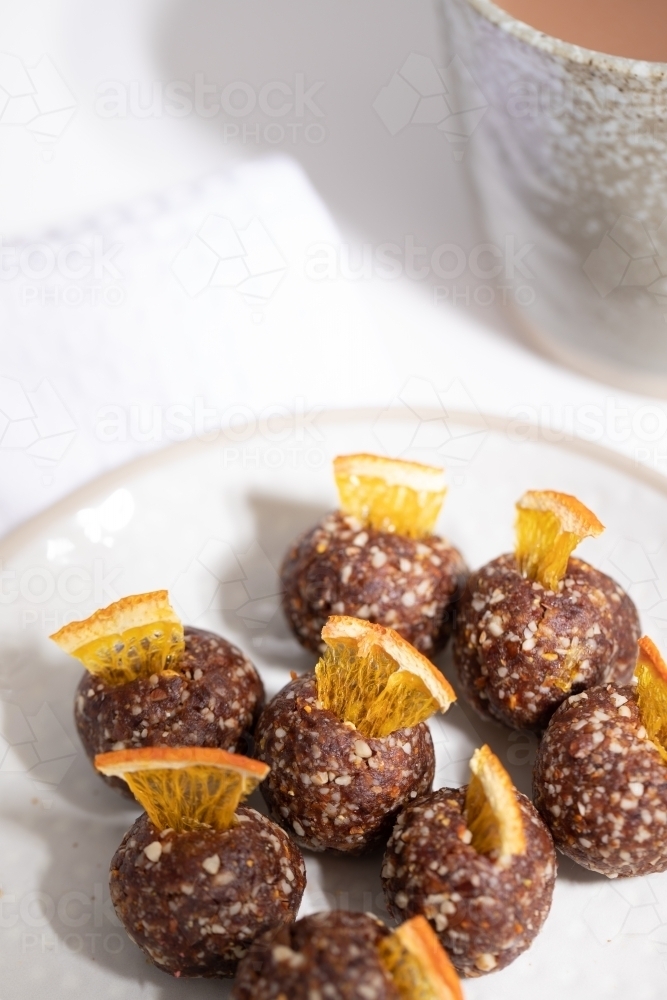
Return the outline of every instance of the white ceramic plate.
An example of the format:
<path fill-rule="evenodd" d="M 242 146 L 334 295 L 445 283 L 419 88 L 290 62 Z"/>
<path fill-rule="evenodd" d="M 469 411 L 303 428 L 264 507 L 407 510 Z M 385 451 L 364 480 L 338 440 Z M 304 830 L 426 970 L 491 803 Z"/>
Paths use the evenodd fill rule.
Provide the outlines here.
<path fill-rule="evenodd" d="M 65 621 L 82 617 L 123 594 L 167 587 L 185 622 L 220 632 L 246 650 L 260 669 L 270 697 L 288 680 L 290 670 L 309 670 L 314 660 L 293 641 L 280 612 L 277 567 L 290 540 L 336 503 L 330 461 L 339 452 L 372 450 L 446 464 L 451 485 L 440 525 L 474 567 L 512 547 L 513 503 L 526 488 L 555 488 L 579 495 L 608 526 L 601 539 L 582 544 L 581 554 L 624 584 L 641 609 L 644 630 L 665 646 L 661 630 L 667 626 L 667 486 L 602 451 L 573 443 L 555 445 L 534 439 L 525 429 L 434 411 L 336 414 L 284 425 L 277 418 L 254 428 L 246 422 L 214 442 L 184 444 L 97 482 L 4 541 L 0 582 L 0 1000 L 91 999 L 158 1000 L 228 996 L 229 986 L 218 981 L 176 981 L 149 966 L 118 925 L 108 900 L 108 861 L 137 813 L 97 779 L 79 746 L 72 720 L 72 695 L 81 671 L 46 638 Z M 466 997 L 521 1000 L 589 1000 L 625 996 L 638 1000 L 663 997 L 667 965 L 667 874 L 614 883 L 561 859 L 553 909 L 537 942 L 506 971 L 464 984 Z M 467 762 L 475 746 L 488 740 L 524 791 L 529 791 L 536 738 L 480 722 L 463 703 L 432 724 L 437 754 L 436 787 L 467 781 Z M 335 906 L 371 910 L 385 917 L 379 874 L 380 858 L 342 860 L 308 854 L 308 885 L 301 914 Z"/>

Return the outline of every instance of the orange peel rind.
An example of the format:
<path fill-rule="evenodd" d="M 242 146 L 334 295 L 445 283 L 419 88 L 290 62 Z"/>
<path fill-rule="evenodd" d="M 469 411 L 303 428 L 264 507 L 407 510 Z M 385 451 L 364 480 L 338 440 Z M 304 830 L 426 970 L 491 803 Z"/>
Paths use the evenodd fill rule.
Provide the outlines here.
<path fill-rule="evenodd" d="M 663 759 L 667 761 L 667 665 L 653 641 L 645 636 L 638 640 L 638 657 L 634 675 L 637 683 L 636 694 L 640 717 L 649 738 L 653 742 Z"/>
<path fill-rule="evenodd" d="M 99 754 L 95 758 L 95 767 L 102 774 L 123 779 L 147 813 L 154 826 L 161 830 L 170 828 L 180 832 L 206 828 L 227 829 L 234 823 L 234 815 L 241 800 L 247 797 L 268 774 L 270 767 L 262 762 L 215 748 L 189 747 L 145 747 Z"/>
<path fill-rule="evenodd" d="M 346 616 L 331 616 L 322 630 L 322 636 L 327 648 L 316 668 L 319 700 L 324 707 L 352 724 L 367 737 L 384 737 L 399 729 L 410 727 L 424 721 L 437 711 L 445 712 L 456 698 L 455 692 L 437 668 L 394 630 L 367 621 Z"/>
<path fill-rule="evenodd" d="M 484 745 L 475 751 L 470 762 L 472 775 L 466 792 L 465 809 L 467 827 L 472 835 L 472 845 L 478 853 L 492 855 L 503 865 L 508 864 L 513 856 L 525 853 L 526 839 L 521 811 L 517 801 L 516 790 L 507 772 L 488 746 Z"/>
<path fill-rule="evenodd" d="M 407 921 L 379 943 L 378 950 L 382 963 L 392 979 L 402 1000 L 464 1000 L 458 976 L 448 956 L 425 917 L 418 915 Z"/>
<path fill-rule="evenodd" d="M 517 503 L 516 538 L 515 553 L 520 570 L 524 576 L 537 581 L 547 588 L 555 591 L 566 573 L 569 557 L 579 543 L 586 537 L 596 537 L 604 530 L 604 526 L 594 514 L 574 496 L 553 491 L 527 491 Z"/>
<path fill-rule="evenodd" d="M 381 531 L 417 538 L 432 534 L 446 494 L 444 469 L 413 462 L 362 453 L 339 456 L 334 460 L 334 475 L 339 494 L 341 511 L 345 514 L 353 516 L 363 523 Z"/>
<path fill-rule="evenodd" d="M 99 676 L 111 685 L 125 684 L 139 677 L 159 673 L 175 664 L 184 649 L 183 626 L 169 602 L 168 591 L 162 590 L 142 594 L 127 596 L 107 607 L 97 611 L 87 619 L 70 623 L 51 636 L 52 640 L 66 652 L 79 659 L 90 673 Z"/>

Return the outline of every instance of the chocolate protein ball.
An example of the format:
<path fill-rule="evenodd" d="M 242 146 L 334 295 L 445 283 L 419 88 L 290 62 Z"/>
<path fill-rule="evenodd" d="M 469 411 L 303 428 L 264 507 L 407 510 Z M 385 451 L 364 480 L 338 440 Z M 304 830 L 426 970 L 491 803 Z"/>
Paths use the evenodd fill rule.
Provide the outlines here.
<path fill-rule="evenodd" d="M 400 1000 L 401 995 L 379 957 L 378 946 L 390 933 L 387 927 L 372 915 L 360 912 L 332 911 L 308 916 L 291 925 L 257 939 L 240 965 L 232 993 L 233 1000 L 276 1000 L 281 997 L 294 1000 Z"/>
<path fill-rule="evenodd" d="M 166 670 L 148 677 L 139 677 L 124 684 L 114 685 L 86 671 L 79 684 L 75 700 L 75 720 L 78 732 L 87 754 L 91 761 L 98 753 L 148 746 L 193 746 L 212 747 L 241 752 L 248 751 L 253 727 L 264 701 L 264 691 L 261 679 L 252 663 L 237 647 L 214 633 L 185 626 L 185 649 L 179 659 Z M 120 779 L 103 777 L 105 781 L 127 794 L 127 785 Z"/>
<path fill-rule="evenodd" d="M 433 743 L 426 723 L 398 730 L 383 738 L 368 738 L 331 711 L 319 707 L 316 676 L 308 673 L 292 681 L 268 704 L 258 722 L 256 732 L 256 756 L 271 767 L 271 772 L 260 787 L 272 817 L 288 831 L 300 845 L 316 851 L 333 850 L 349 854 L 359 854 L 383 842 L 389 834 L 396 814 L 406 803 L 423 794 L 431 787 L 435 764 Z"/>
<path fill-rule="evenodd" d="M 384 856 L 382 875 L 387 905 L 391 914 L 401 921 L 420 913 L 427 918 L 460 975 L 474 977 L 505 967 L 530 946 L 543 924 L 550 909 L 556 873 L 556 858 L 549 831 L 527 797 L 516 791 L 526 842 L 526 853 L 512 856 L 506 865 L 471 846 L 472 835 L 467 826 L 465 807 L 467 786 L 459 789 L 442 788 L 408 806 L 398 818 Z"/>
<path fill-rule="evenodd" d="M 354 517 L 334 511 L 292 545 L 282 565 L 283 608 L 294 634 L 303 646 L 317 653 L 322 647 L 320 633 L 330 615 L 345 615 L 361 618 L 393 628 L 419 650 L 431 657 L 444 647 L 451 632 L 455 606 L 466 579 L 467 570 L 460 553 L 444 539 L 431 534 L 418 539 L 365 526 Z"/>
<path fill-rule="evenodd" d="M 196 832 L 176 832 L 172 829 L 157 831 L 146 814 L 141 815 L 126 834 L 111 863 L 110 892 L 117 915 L 131 937 L 157 968 L 178 977 L 233 977 L 237 965 L 257 935 L 295 920 L 306 882 L 304 861 L 298 848 L 272 821 L 250 808 L 238 808 L 235 825 L 223 831 L 205 827 Z"/>
<path fill-rule="evenodd" d="M 550 829 L 558 849 L 584 867 L 610 877 L 643 875 L 667 870 L 667 764 L 647 734 L 641 720 L 634 686 L 607 684 L 570 697 L 555 712 L 541 741 L 534 770 L 534 801 Z"/>
<path fill-rule="evenodd" d="M 570 557 L 565 576 L 554 591 L 522 575 L 514 555 L 506 553 L 472 574 L 459 605 L 452 650 L 462 690 L 479 714 L 518 729 L 542 730 L 559 704 L 572 693 L 610 681 L 627 684 L 635 664 L 639 622 L 635 606 L 623 589 L 611 578 L 576 557 Z"/>

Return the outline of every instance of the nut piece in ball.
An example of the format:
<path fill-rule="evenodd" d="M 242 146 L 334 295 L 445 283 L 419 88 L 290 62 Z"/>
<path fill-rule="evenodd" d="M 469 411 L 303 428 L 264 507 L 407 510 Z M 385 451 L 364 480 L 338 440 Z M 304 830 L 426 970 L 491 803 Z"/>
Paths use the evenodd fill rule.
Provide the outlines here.
<path fill-rule="evenodd" d="M 258 938 L 240 965 L 232 996 L 236 1000 L 270 1000 L 280 995 L 294 1000 L 311 1000 L 315 997 L 335 996 L 339 1000 L 359 1000 L 362 996 L 378 1000 L 462 1000 L 461 988 L 455 970 L 426 921 L 419 917 L 407 922 L 393 932 L 371 914 L 343 911 L 334 911 L 307 916 L 291 926 Z"/>
<path fill-rule="evenodd" d="M 568 696 L 596 684 L 614 681 L 627 684 L 633 671 L 639 628 L 638 612 L 627 594 L 609 577 L 570 554 L 583 537 L 599 535 L 604 528 L 593 514 L 573 496 L 546 491 L 525 493 L 518 503 L 515 553 L 501 556 L 471 575 L 467 590 L 459 605 L 453 645 L 454 659 L 465 695 L 481 716 L 496 719 L 515 729 L 542 730 L 559 704 Z"/>
<path fill-rule="evenodd" d="M 467 788 L 438 790 L 409 805 L 399 816 L 384 857 L 382 876 L 389 913 L 400 919 L 422 914 L 429 922 L 460 975 L 473 977 L 506 967 L 531 944 L 549 914 L 556 872 L 555 850 L 547 828 L 528 799 L 514 788 L 508 775 L 487 745 L 476 751 L 471 762 L 472 778 Z"/>
<path fill-rule="evenodd" d="M 534 800 L 550 829 L 558 849 L 584 867 L 611 877 L 644 875 L 667 870 L 667 668 L 652 640 L 641 638 L 636 673 L 637 686 L 603 685 L 571 697 L 555 712 L 540 744 L 534 772 Z"/>
<path fill-rule="evenodd" d="M 217 749 L 156 747 L 98 755 L 96 765 L 101 773 L 125 780 L 146 812 L 132 825 L 111 861 L 110 891 L 115 910 L 130 937 L 158 968 L 177 977 L 229 977 L 257 935 L 294 921 L 305 887 L 305 866 L 299 850 L 278 826 L 254 810 L 238 806 L 266 775 L 268 767 L 256 761 Z"/>
<path fill-rule="evenodd" d="M 387 838 L 397 812 L 408 802 L 430 789 L 434 772 L 434 750 L 426 720 L 436 711 L 444 712 L 455 699 L 454 692 L 439 671 L 396 632 L 365 621 L 343 617 L 332 617 L 321 633 L 326 649 L 314 672 L 293 680 L 270 702 L 257 725 L 257 755 L 273 768 L 261 790 L 273 816 L 301 845 L 317 851 L 330 850 L 359 855 Z"/>
<path fill-rule="evenodd" d="M 188 745 L 217 747 L 233 751 L 244 748 L 264 700 L 263 685 L 253 665 L 235 646 L 210 632 L 183 627 L 170 604 L 166 590 L 127 597 L 81 621 L 68 624 L 51 638 L 63 649 L 80 660 L 86 668 L 75 698 L 75 720 L 80 737 L 91 761 L 100 752 L 157 745 Z M 115 778 L 106 780 L 125 791 L 126 783 Z"/>
<path fill-rule="evenodd" d="M 330 615 L 352 615 L 395 629 L 424 654 L 432 656 L 445 645 L 451 631 L 453 607 L 462 590 L 468 572 L 461 556 L 445 539 L 432 534 L 446 493 L 443 469 L 369 454 L 339 456 L 334 462 L 334 472 L 340 500 L 340 508 L 296 541 L 286 556 L 281 572 L 284 611 L 297 638 L 308 650 L 321 651 L 320 631 Z"/>

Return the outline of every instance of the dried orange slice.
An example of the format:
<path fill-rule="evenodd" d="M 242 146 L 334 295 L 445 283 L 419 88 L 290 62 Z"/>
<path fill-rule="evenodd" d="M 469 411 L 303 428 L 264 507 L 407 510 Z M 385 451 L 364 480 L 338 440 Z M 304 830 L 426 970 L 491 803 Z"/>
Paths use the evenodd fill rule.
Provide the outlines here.
<path fill-rule="evenodd" d="M 321 635 L 327 647 L 316 668 L 319 702 L 342 719 L 350 722 L 367 737 L 384 737 L 398 729 L 410 727 L 424 721 L 437 711 L 445 712 L 456 698 L 454 691 L 437 668 L 394 630 L 360 619 L 344 616 L 329 617 Z"/>
<path fill-rule="evenodd" d="M 515 554 L 522 574 L 550 589 L 555 591 L 566 572 L 569 557 L 579 543 L 586 537 L 599 535 L 605 528 L 594 514 L 572 495 L 551 491 L 527 491 L 517 503 L 516 537 Z"/>
<path fill-rule="evenodd" d="M 590 655 L 589 641 L 585 640 L 574 647 L 570 646 L 564 656 L 562 662 L 553 664 L 554 673 L 544 678 L 543 685 L 551 685 L 560 691 L 570 693 L 573 685 L 582 679 L 579 675 L 582 662 Z"/>
<path fill-rule="evenodd" d="M 379 530 L 415 538 L 423 537 L 432 533 L 441 509 L 446 491 L 443 469 L 407 461 L 368 454 L 338 456 L 334 461 L 334 474 L 339 494 L 341 509 L 344 514 L 353 516 L 363 523 Z"/>
<path fill-rule="evenodd" d="M 86 620 L 73 622 L 63 627 L 51 637 L 62 649 L 79 659 L 90 673 L 99 676 L 112 685 L 121 685 L 142 676 L 149 676 L 163 671 L 176 663 L 184 649 L 183 626 L 170 604 L 167 590 L 129 596 L 96 612 Z"/>
<path fill-rule="evenodd" d="M 270 768 L 261 762 L 214 748 L 188 747 L 146 747 L 138 749 L 116 751 L 95 756 L 95 768 L 104 775 L 122 778 L 145 810 L 154 826 L 161 830 L 192 831 L 203 828 L 227 829 L 234 823 L 234 814 L 241 800 L 247 797 L 268 774 Z"/>
<path fill-rule="evenodd" d="M 427 920 L 420 915 L 407 921 L 379 944 L 378 949 L 382 963 L 392 978 L 402 1000 L 464 1000 L 457 974 L 449 958 Z"/>
<path fill-rule="evenodd" d="M 478 853 L 494 855 L 501 864 L 508 864 L 512 856 L 523 854 L 526 849 L 526 840 L 521 812 L 517 800 L 515 788 L 508 774 L 487 744 L 475 751 L 470 763 L 472 773 L 466 794 L 465 811 L 467 826 L 472 835 L 472 845 Z"/>
<path fill-rule="evenodd" d="M 636 694 L 640 717 L 649 738 L 654 744 L 663 758 L 667 761 L 667 665 L 652 640 L 646 636 L 638 640 L 639 651 L 635 674 L 637 685 Z"/>

